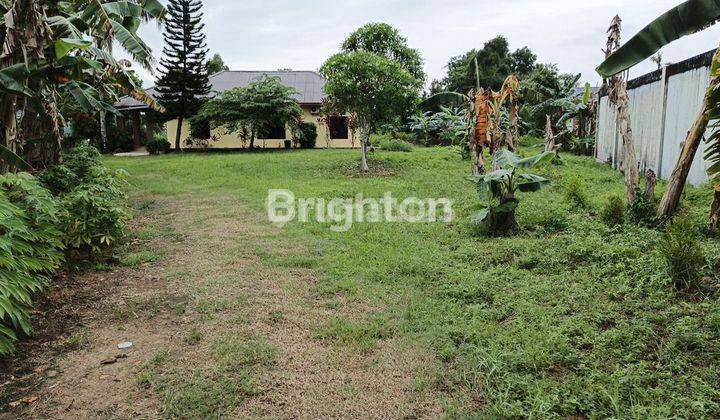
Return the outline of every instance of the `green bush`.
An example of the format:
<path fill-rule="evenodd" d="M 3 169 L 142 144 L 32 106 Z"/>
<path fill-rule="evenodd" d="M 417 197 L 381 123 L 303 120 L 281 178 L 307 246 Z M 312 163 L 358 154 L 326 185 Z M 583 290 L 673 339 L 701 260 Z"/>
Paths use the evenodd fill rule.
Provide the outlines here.
<path fill-rule="evenodd" d="M 305 149 L 311 149 L 315 148 L 317 137 L 317 127 L 315 124 L 307 122 L 301 122 L 298 126 L 296 130 L 295 136 L 295 140 L 299 145 L 300 148 Z"/>
<path fill-rule="evenodd" d="M 388 134 L 373 135 L 371 139 L 371 143 L 376 146 L 380 147 L 381 149 L 391 151 L 408 152 L 412 152 L 412 145 L 408 142 L 400 138 L 395 137 L 396 133 Z"/>
<path fill-rule="evenodd" d="M 642 193 L 638 189 L 634 200 L 631 205 L 628 206 L 627 212 L 631 221 L 639 225 L 647 227 L 654 227 L 658 225 L 656 216 L 657 210 L 656 203 L 646 200 Z"/>
<path fill-rule="evenodd" d="M 158 155 L 162 153 L 166 153 L 170 151 L 171 145 L 167 139 L 161 136 L 155 136 L 155 138 L 150 142 L 146 146 L 148 153 L 152 155 Z"/>
<path fill-rule="evenodd" d="M 623 198 L 619 196 L 614 195 L 609 197 L 601 212 L 601 218 L 604 223 L 610 227 L 613 227 L 624 224 L 625 220 L 625 202 Z"/>
<path fill-rule="evenodd" d="M 665 260 L 667 267 L 667 273 L 678 290 L 695 288 L 702 273 L 705 263 L 705 258 L 702 251 L 699 232 L 691 222 L 686 215 L 681 215 L 668 225 L 660 245 L 660 250 Z"/>
<path fill-rule="evenodd" d="M 63 156 L 65 162 L 52 168 L 43 175 L 42 180 L 51 192 L 56 195 L 69 215 L 65 221 L 65 241 L 71 248 L 85 251 L 98 252 L 116 242 L 124 231 L 124 223 L 128 216 L 125 193 L 122 189 L 125 171 L 112 171 L 101 162 L 99 152 L 94 148 L 82 143 Z"/>
<path fill-rule="evenodd" d="M 48 276 L 59 266 L 63 258 L 63 249 L 62 233 L 57 227 L 63 218 L 62 210 L 53 199 L 50 193 L 29 173 L 0 175 L 0 355 L 5 355 L 13 350 L 13 343 L 17 337 L 15 331 L 22 331 L 26 334 L 31 333 L 30 320 L 31 295 L 42 290 L 49 280 Z"/>
<path fill-rule="evenodd" d="M 566 186 L 564 193 L 566 200 L 576 207 L 581 208 L 586 208 L 588 204 L 589 197 L 588 199 L 587 187 L 583 181 L 576 177 L 572 177 Z"/>

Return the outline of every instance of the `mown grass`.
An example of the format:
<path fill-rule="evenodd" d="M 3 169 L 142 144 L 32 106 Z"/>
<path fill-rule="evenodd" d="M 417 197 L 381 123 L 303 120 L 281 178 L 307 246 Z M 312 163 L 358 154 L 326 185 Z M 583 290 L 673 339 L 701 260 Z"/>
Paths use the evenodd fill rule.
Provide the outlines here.
<path fill-rule="evenodd" d="M 290 189 L 299 197 L 349 198 L 358 193 L 379 199 L 389 190 L 395 197 L 452 198 L 457 216 L 454 224 L 357 224 L 347 233 L 332 232 L 325 223 L 289 224 L 277 238 L 317 251 L 310 260 L 304 257 L 268 262 L 279 267 L 313 268 L 323 279 L 315 292 L 323 296 L 340 294 L 388 308 L 378 319 L 393 319 L 392 331 L 429 344 L 449 369 L 442 386 L 456 397 L 447 407 L 450 416 L 525 417 L 711 418 L 720 416 L 720 304 L 717 291 L 720 243 L 706 237 L 701 243 L 706 262 L 703 274 L 713 287 L 695 292 L 676 292 L 660 251 L 662 232 L 628 224 L 609 228 L 599 216 L 609 196 L 623 194 L 622 175 L 588 158 L 563 155 L 563 165 L 543 167 L 539 172 L 553 179 L 552 187 L 538 193 L 522 195 L 517 217 L 523 229 L 513 238 L 482 238 L 465 220 L 479 201 L 472 185 L 464 179 L 471 165 L 450 149 L 416 149 L 411 153 L 377 152 L 371 157 L 372 177 L 357 172 L 358 152 L 321 150 L 248 154 L 198 154 L 128 159 L 109 158 L 110 165 L 127 169 L 137 194 L 177 197 L 203 197 L 224 207 L 229 216 L 239 204 L 263 212 L 268 188 Z M 385 336 L 377 325 L 338 319 L 316 327 L 315 338 L 367 348 Z M 711 198 L 706 188 L 689 189 L 683 201 L 692 224 L 702 226 Z M 480 403 L 464 401 L 469 394 L 480 396 Z M 188 394 L 187 402 L 199 401 Z M 198 396 L 208 397 L 200 388 Z"/>

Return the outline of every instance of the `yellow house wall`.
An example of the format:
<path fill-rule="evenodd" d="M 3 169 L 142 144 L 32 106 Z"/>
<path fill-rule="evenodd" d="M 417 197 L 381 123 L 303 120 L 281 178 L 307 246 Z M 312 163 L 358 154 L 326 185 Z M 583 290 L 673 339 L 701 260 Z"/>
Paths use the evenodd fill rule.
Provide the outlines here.
<path fill-rule="evenodd" d="M 302 118 L 303 121 L 315 124 L 317 128 L 317 133 L 316 148 L 350 148 L 359 147 L 357 138 L 353 141 L 353 133 L 350 129 L 350 139 L 329 139 L 329 131 L 325 125 L 318 125 L 318 116 L 311 114 L 309 106 L 302 106 L 303 113 Z M 238 135 L 234 133 L 228 133 L 222 128 L 212 130 L 212 140 L 208 140 L 207 149 L 237 149 L 249 147 L 249 144 L 243 145 L 242 141 Z M 284 141 L 292 137 L 288 129 L 286 128 L 286 139 L 255 139 L 255 148 L 284 148 Z M 181 148 L 201 148 L 205 147 L 201 145 L 194 145 L 188 146 L 184 141 L 190 137 L 190 126 L 188 122 L 184 120 L 181 135 Z M 167 135 L 173 149 L 175 146 L 174 142 L 177 126 L 177 120 L 171 120 L 166 125 Z"/>

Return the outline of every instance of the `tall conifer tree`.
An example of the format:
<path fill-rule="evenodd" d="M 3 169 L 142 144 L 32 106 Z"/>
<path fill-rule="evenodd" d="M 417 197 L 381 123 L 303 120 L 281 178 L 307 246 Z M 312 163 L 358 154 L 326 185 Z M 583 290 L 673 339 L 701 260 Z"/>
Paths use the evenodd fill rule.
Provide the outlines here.
<path fill-rule="evenodd" d="M 201 12 L 202 4 L 201 0 L 169 0 L 165 25 L 163 57 L 160 63 L 161 67 L 159 71 L 161 76 L 157 83 L 158 100 L 167 110 L 167 116 L 176 118 L 178 123 L 175 140 L 175 147 L 179 152 L 182 125 L 184 120 L 196 114 L 206 99 L 210 89 L 207 73 L 206 55 L 208 51 L 206 44 L 206 37 L 203 32 L 204 26 L 202 22 L 203 13 Z"/>

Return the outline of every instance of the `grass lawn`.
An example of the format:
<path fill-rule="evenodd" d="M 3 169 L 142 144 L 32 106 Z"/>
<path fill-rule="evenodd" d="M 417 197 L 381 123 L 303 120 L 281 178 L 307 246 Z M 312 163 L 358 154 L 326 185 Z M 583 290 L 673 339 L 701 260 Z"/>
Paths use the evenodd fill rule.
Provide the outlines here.
<path fill-rule="evenodd" d="M 371 158 L 372 177 L 358 174 L 359 152 L 321 150 L 246 154 L 200 154 L 139 158 L 108 158 L 111 166 L 128 170 L 134 197 L 163 197 L 174 200 L 194 199 L 210 203 L 231 218 L 240 206 L 262 215 L 268 189 L 290 189 L 297 197 L 352 198 L 358 193 L 380 199 L 387 191 L 398 197 L 452 198 L 457 218 L 453 224 L 357 223 L 349 232 L 334 232 L 318 222 L 288 224 L 276 236 L 292 246 L 282 254 L 256 249 L 263 265 L 278 269 L 311 269 L 320 278 L 312 293 L 335 299 L 338 305 L 363 303 L 375 309 L 364 319 L 337 318 L 318 321 L 310 333 L 311 339 L 368 353 L 389 337 L 402 337 L 431 352 L 443 367 L 412 379 L 415 387 L 438 389 L 447 416 L 497 417 L 690 418 L 720 417 L 720 296 L 713 285 L 700 292 L 676 293 L 659 250 L 663 233 L 629 224 L 609 229 L 598 216 L 609 195 L 624 195 L 622 175 L 588 158 L 563 155 L 563 166 L 551 165 L 536 171 L 552 179 L 552 186 L 538 193 L 520 195 L 518 218 L 522 230 L 514 237 L 490 238 L 479 235 L 466 219 L 479 200 L 472 184 L 465 179 L 471 165 L 451 149 L 419 149 L 409 153 L 377 151 Z M 702 225 L 711 200 L 708 189 L 689 189 L 684 200 L 692 222 Z M 703 238 L 703 250 L 708 260 L 705 283 L 719 284 L 720 242 Z M 575 177 L 587 186 L 589 201 L 585 209 L 574 205 L 565 197 L 565 187 Z M 124 262 L 129 267 L 157 258 L 158 251 L 127 257 Z M 232 250 L 219 247 L 206 252 L 232 257 Z M 273 353 L 275 358 L 283 358 L 282 346 Z M 200 226 L 209 221 L 199 218 L 191 222 Z"/>

